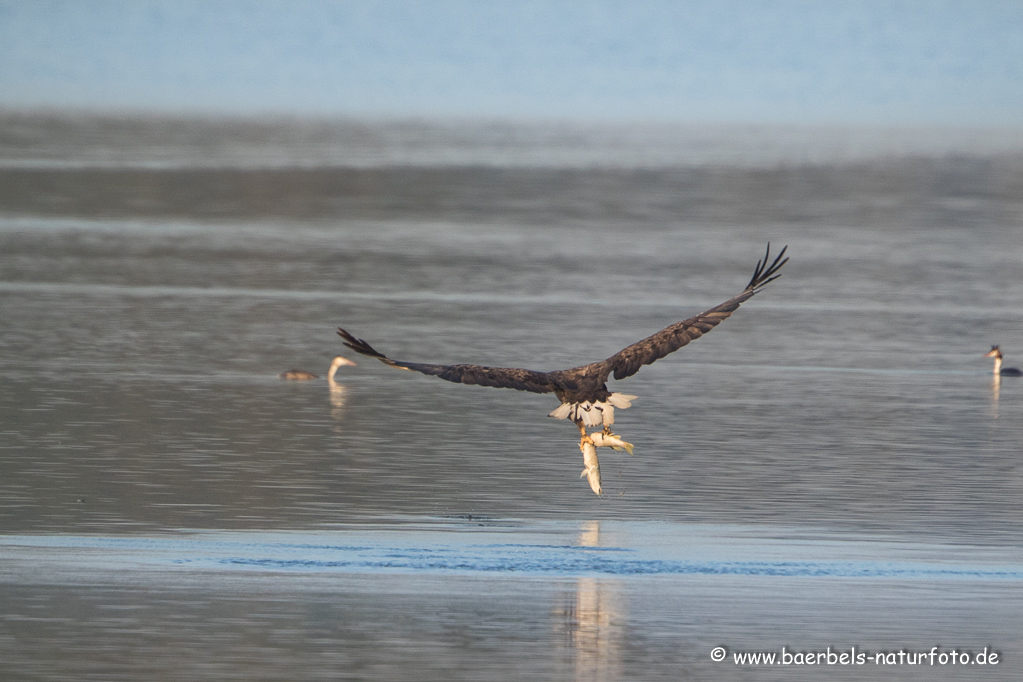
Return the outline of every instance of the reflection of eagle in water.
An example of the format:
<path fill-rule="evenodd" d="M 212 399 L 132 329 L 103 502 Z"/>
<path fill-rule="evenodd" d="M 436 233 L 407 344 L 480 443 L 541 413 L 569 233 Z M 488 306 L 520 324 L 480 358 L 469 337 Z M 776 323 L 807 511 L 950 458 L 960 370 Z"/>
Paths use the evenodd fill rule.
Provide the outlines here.
<path fill-rule="evenodd" d="M 448 381 L 466 384 L 508 388 L 539 393 L 554 393 L 563 404 L 548 415 L 560 419 L 571 418 L 581 431 L 580 448 L 583 452 L 586 468 L 583 472 L 595 493 L 601 493 L 599 469 L 595 448 L 604 446 L 632 451 L 632 447 L 610 431 L 614 420 L 614 408 L 626 409 L 637 396 L 610 392 L 605 385 L 610 375 L 619 380 L 632 376 L 644 365 L 650 364 L 682 347 L 711 330 L 730 315 L 768 283 L 779 277 L 778 271 L 789 259 L 784 257 L 786 246 L 769 265 L 770 250 L 769 245 L 764 259 L 758 263 L 750 281 L 740 294 L 700 314 L 672 325 L 625 348 L 607 359 L 571 369 L 546 372 L 512 368 L 498 368 L 467 364 L 449 365 L 427 364 L 392 360 L 376 350 L 366 342 L 339 328 L 337 333 L 344 338 L 344 345 L 361 354 L 375 358 L 390 366 L 435 376 Z M 602 432 L 587 434 L 586 427 L 604 426 Z"/>

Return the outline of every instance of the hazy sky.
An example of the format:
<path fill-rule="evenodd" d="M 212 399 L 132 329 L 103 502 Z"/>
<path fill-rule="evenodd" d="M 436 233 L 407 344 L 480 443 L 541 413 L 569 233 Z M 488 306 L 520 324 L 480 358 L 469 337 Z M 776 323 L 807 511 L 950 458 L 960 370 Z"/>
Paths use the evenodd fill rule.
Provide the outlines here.
<path fill-rule="evenodd" d="M 728 122 L 953 123 L 1023 126 L 1023 1 L 1013 0 L 664 0 L 373 0 L 347 1 L 169 0 L 0 0 L 0 107 L 123 109 L 177 112 L 280 113 L 403 117 L 444 116 L 611 118 Z"/>

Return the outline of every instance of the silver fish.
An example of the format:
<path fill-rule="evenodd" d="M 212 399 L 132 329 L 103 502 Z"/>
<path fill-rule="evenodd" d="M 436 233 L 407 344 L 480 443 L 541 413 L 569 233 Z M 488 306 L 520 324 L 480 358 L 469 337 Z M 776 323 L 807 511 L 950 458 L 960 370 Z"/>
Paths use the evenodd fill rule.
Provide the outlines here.
<path fill-rule="evenodd" d="M 601 432 L 597 432 L 589 435 L 596 447 L 610 447 L 618 451 L 627 451 L 630 456 L 633 455 L 633 444 L 624 441 L 616 434 L 605 434 Z"/>
<path fill-rule="evenodd" d="M 595 445 L 591 442 L 585 442 L 580 445 L 583 455 L 585 468 L 581 472 L 580 477 L 586 477 L 591 488 L 595 494 L 601 495 L 602 491 L 599 464 Z"/>

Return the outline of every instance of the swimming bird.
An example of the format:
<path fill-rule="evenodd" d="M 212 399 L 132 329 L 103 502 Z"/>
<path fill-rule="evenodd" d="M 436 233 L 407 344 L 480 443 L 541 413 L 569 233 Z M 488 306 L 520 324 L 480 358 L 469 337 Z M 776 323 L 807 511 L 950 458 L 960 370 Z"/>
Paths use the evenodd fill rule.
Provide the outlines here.
<path fill-rule="evenodd" d="M 318 379 L 318 375 L 302 370 L 292 369 L 279 375 L 279 378 L 287 380 L 294 380 L 301 381 Z M 333 360 L 329 368 L 327 378 L 329 382 L 333 382 L 335 373 L 342 366 L 356 366 L 355 362 L 343 356 L 336 356 Z"/>
<path fill-rule="evenodd" d="M 1016 377 L 1023 376 L 1023 372 L 1019 368 L 1011 367 L 1002 367 L 1003 356 L 998 345 L 994 345 L 989 352 L 984 355 L 984 357 L 994 358 L 994 374 L 1001 376 L 1011 376 Z"/>
<path fill-rule="evenodd" d="M 764 258 L 758 262 L 750 280 L 741 293 L 714 307 L 695 316 L 671 325 L 656 333 L 623 349 L 607 359 L 570 369 L 545 372 L 514 368 L 499 368 L 467 364 L 447 365 L 418 363 L 393 360 L 342 328 L 337 330 L 347 347 L 363 355 L 375 358 L 389 366 L 433 376 L 456 383 L 507 388 L 538 393 L 554 393 L 562 404 L 548 415 L 557 419 L 571 419 L 581 432 L 580 449 L 584 456 L 583 476 L 587 477 L 592 490 L 598 495 L 602 492 L 595 447 L 611 447 L 632 452 L 632 446 L 611 432 L 615 408 L 626 410 L 637 396 L 608 391 L 606 383 L 612 374 L 617 381 L 632 376 L 641 368 L 677 350 L 710 331 L 769 283 L 780 276 L 779 271 L 789 259 L 784 257 L 787 246 L 771 262 L 769 243 Z M 597 440 L 586 432 L 588 427 L 603 427 Z"/>

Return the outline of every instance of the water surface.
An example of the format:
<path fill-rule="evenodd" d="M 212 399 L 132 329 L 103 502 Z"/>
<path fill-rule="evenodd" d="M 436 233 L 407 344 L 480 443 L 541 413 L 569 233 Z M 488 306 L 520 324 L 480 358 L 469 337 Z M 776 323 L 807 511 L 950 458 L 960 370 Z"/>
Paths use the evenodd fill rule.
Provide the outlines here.
<path fill-rule="evenodd" d="M 521 679 L 770 679 L 821 678 L 820 669 L 755 669 L 710 661 L 714 645 L 738 651 L 858 646 L 873 651 L 957 646 L 1001 651 L 1003 664 L 982 669 L 901 667 L 898 679 L 1019 679 L 1023 634 L 1020 624 L 1023 381 L 994 382 L 984 351 L 1000 343 L 1010 364 L 1023 364 L 1023 190 L 1023 164 L 994 154 L 873 157 L 822 162 L 666 163 L 654 167 L 606 153 L 602 163 L 460 163 L 360 164 L 210 166 L 155 163 L 144 146 L 128 161 L 94 165 L 75 150 L 64 165 L 49 147 L 7 167 L 0 211 L 0 671 L 15 679 Z M 791 248 L 784 275 L 708 336 L 612 388 L 640 396 L 614 425 L 637 453 L 600 452 L 605 496 L 595 497 L 584 482 L 574 426 L 546 418 L 553 397 L 446 383 L 360 359 L 337 382 L 283 383 L 276 374 L 295 367 L 323 373 L 340 346 L 338 324 L 397 359 L 557 369 L 592 361 L 739 292 L 768 241 Z M 826 671 L 840 679 L 874 679 L 878 671 L 851 667 Z"/>

